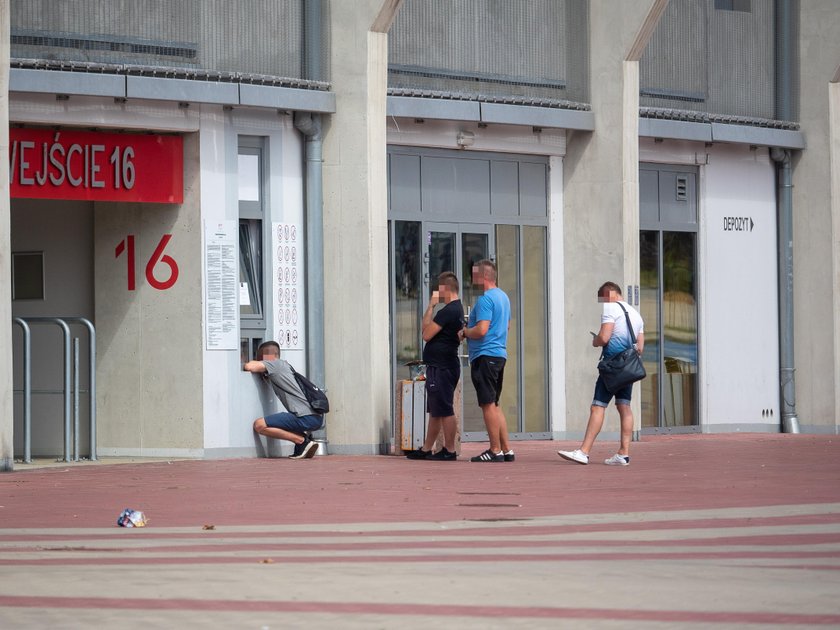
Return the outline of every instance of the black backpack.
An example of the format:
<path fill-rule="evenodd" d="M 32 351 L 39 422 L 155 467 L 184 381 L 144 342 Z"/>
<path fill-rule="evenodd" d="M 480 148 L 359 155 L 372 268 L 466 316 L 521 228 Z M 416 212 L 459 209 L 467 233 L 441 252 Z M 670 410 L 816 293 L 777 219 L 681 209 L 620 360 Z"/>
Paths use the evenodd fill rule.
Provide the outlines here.
<path fill-rule="evenodd" d="M 326 414 L 329 410 L 329 401 L 323 390 L 318 387 L 307 378 L 295 371 L 292 366 L 292 372 L 309 405 L 316 413 L 321 415 Z"/>

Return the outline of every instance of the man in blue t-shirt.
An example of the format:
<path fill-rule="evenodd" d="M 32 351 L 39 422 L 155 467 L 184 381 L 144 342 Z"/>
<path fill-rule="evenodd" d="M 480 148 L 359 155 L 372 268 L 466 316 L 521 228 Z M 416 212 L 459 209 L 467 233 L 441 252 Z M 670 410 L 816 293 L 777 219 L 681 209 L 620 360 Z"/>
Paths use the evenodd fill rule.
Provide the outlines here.
<path fill-rule="evenodd" d="M 477 300 L 469 316 L 468 324 L 462 333 L 468 340 L 469 359 L 471 366 L 471 375 L 488 434 L 489 448 L 476 457 L 470 459 L 474 462 L 495 462 L 514 461 L 514 454 L 509 445 L 506 419 L 499 403 L 507 354 L 506 347 L 510 316 L 510 302 L 508 296 L 497 285 L 497 267 L 491 260 L 480 260 L 472 269 L 473 283 L 483 288 L 484 292 Z"/>
<path fill-rule="evenodd" d="M 424 341 L 423 360 L 426 365 L 426 378 L 427 410 L 430 415 L 424 446 L 407 454 L 408 459 L 428 459 L 446 461 L 453 461 L 457 459 L 455 443 L 458 425 L 453 405 L 455 389 L 460 378 L 461 369 L 458 349 L 461 342 L 460 334 L 464 324 L 464 313 L 459 294 L 459 280 L 451 270 L 439 274 L 436 290 L 432 294 L 422 320 L 422 336 Z M 433 455 L 431 450 L 442 428 L 444 436 L 444 447 Z M 439 302 L 446 305 L 433 315 L 435 307 Z"/>

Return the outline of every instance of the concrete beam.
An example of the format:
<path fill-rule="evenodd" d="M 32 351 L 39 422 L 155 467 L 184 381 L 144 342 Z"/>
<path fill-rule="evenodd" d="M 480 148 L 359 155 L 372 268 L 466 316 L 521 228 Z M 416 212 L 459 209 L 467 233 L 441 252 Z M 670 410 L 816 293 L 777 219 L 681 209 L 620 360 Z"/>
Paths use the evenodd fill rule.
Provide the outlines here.
<path fill-rule="evenodd" d="M 384 0 L 382 5 L 370 28 L 371 32 L 387 34 L 404 0 Z"/>
<path fill-rule="evenodd" d="M 117 97 L 126 97 L 126 77 L 120 75 L 78 72 L 58 71 L 50 71 L 21 68 L 12 68 L 9 77 L 9 90 L 15 92 L 22 92 L 79 95 Z"/>

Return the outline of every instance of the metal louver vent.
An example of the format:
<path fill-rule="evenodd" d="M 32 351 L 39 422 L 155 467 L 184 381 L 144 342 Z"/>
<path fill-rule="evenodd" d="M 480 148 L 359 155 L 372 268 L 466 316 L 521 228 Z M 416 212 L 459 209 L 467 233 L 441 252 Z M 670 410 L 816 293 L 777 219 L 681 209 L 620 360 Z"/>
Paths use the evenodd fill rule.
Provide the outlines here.
<path fill-rule="evenodd" d="M 688 197 L 688 180 L 687 176 L 681 175 L 676 177 L 676 201 L 687 201 Z"/>

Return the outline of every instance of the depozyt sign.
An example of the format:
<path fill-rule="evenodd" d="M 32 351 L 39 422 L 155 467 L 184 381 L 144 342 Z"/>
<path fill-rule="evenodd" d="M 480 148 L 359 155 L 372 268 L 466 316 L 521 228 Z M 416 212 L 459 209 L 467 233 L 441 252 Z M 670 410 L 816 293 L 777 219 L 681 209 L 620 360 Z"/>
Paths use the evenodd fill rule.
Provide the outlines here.
<path fill-rule="evenodd" d="M 141 202 L 152 203 L 183 203 L 183 139 L 179 136 L 22 128 L 11 128 L 10 133 L 10 197 L 21 198 Z"/>

